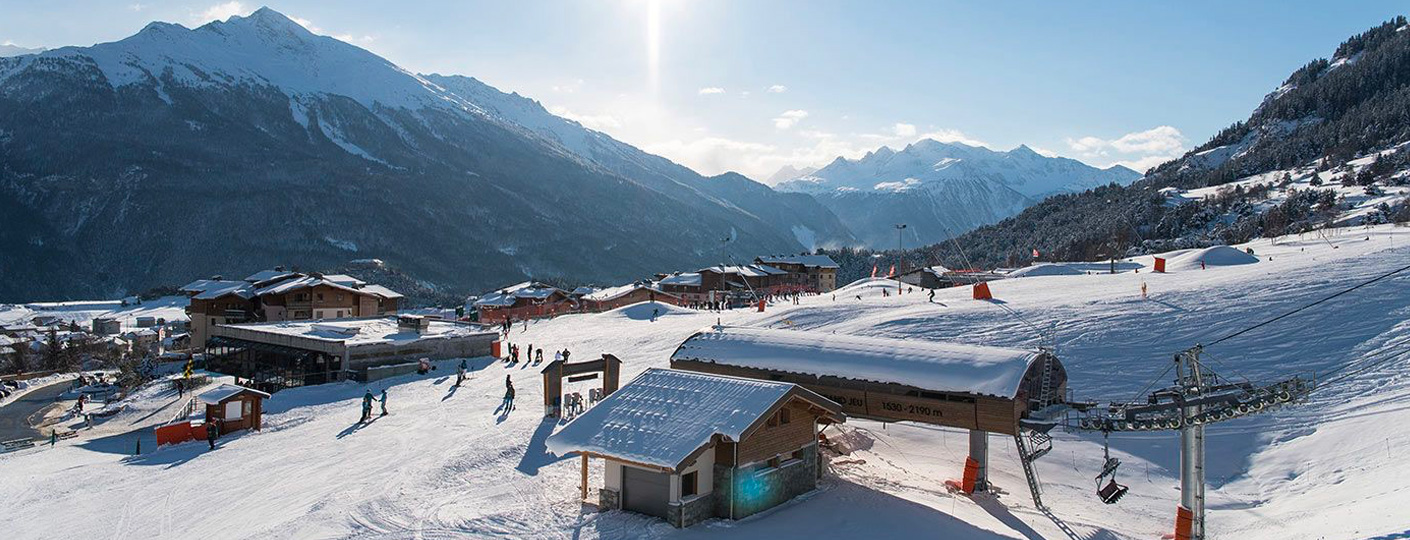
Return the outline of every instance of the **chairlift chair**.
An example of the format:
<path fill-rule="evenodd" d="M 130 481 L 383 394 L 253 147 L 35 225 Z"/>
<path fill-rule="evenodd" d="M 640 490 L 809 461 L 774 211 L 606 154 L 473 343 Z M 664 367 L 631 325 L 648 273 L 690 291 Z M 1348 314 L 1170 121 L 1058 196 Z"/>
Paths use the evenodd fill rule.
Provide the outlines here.
<path fill-rule="evenodd" d="M 1105 504 L 1116 504 L 1129 490 L 1128 486 L 1117 483 L 1115 478 L 1116 472 L 1120 464 L 1120 460 L 1110 456 L 1107 440 L 1108 433 L 1104 433 L 1104 453 L 1105 459 L 1102 470 L 1096 477 L 1097 495 Z M 1106 485 L 1102 486 L 1102 481 L 1109 478 Z"/>

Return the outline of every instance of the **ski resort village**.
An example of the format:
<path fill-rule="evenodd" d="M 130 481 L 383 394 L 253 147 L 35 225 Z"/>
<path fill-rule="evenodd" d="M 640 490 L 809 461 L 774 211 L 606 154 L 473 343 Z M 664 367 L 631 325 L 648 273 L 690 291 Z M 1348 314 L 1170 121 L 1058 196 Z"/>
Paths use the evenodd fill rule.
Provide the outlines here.
<path fill-rule="evenodd" d="M 1410 25 L 1394 5 L 1237 7 L 1196 17 L 1144 4 L 1011 6 L 898 2 L 876 11 L 848 4 L 607 1 L 555 5 L 456 3 L 297 5 L 300 17 L 245 3 L 5 6 L 0 27 L 0 539 L 408 539 L 725 539 L 1386 540 L 1410 537 L 1410 108 Z M 1144 54 L 1171 32 L 1249 54 L 1237 61 L 1184 48 L 1156 63 L 1191 80 L 1112 59 L 1111 42 Z M 804 41 L 810 62 L 833 57 L 884 90 L 863 104 L 853 83 L 795 68 Z M 1073 113 L 1059 115 L 973 81 L 1023 88 L 1026 68 Z M 478 70 L 542 96 L 543 102 L 464 76 L 433 73 Z M 1161 125 L 1116 136 L 1076 136 L 1083 125 Z M 890 79 L 876 58 L 919 63 L 911 80 Z M 1034 36 L 1053 49 L 1029 58 L 1009 48 Z M 1091 78 L 1082 82 L 1049 69 L 1054 56 Z M 619 49 L 644 37 L 642 68 Z M 888 120 L 900 111 L 933 119 L 922 126 Z M 750 52 L 719 41 L 725 21 Z M 1211 16 L 1241 27 L 1205 28 Z"/>

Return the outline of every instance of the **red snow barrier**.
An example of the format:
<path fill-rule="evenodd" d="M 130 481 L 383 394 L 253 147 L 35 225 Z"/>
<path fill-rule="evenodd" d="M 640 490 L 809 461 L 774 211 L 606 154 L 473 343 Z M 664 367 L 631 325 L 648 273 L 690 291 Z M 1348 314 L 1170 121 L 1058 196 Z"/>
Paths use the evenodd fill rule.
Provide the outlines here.
<path fill-rule="evenodd" d="M 491 356 L 496 359 L 503 358 L 502 341 L 496 340 L 492 341 L 491 348 Z"/>
<path fill-rule="evenodd" d="M 1177 506 L 1177 514 L 1175 534 L 1175 540 L 1190 540 L 1192 531 L 1193 519 L 1193 515 L 1192 511 L 1182 506 Z"/>
<path fill-rule="evenodd" d="M 155 427 L 155 433 L 156 441 L 158 446 L 169 444 L 176 444 L 189 441 L 196 440 L 195 427 L 194 429 L 189 420 L 181 422 Z"/>
<path fill-rule="evenodd" d="M 1159 257 L 1154 257 L 1154 271 L 1158 273 L 1165 273 L 1165 269 L 1166 259 Z"/>
<path fill-rule="evenodd" d="M 764 312 L 765 310 L 765 301 L 763 300 L 759 300 L 757 304 L 757 311 L 760 312 Z"/>
<path fill-rule="evenodd" d="M 973 299 L 978 300 L 988 300 L 993 299 L 993 297 L 987 283 L 978 283 L 974 285 L 973 292 Z"/>

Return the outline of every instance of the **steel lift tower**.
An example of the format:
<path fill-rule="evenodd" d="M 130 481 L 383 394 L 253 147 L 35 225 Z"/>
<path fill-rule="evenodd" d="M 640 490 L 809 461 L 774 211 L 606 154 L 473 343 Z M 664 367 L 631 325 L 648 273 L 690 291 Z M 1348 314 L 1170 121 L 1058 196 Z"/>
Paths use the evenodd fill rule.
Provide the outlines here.
<path fill-rule="evenodd" d="M 1316 385 L 1313 376 L 1294 376 L 1264 385 L 1230 381 L 1211 370 L 1200 361 L 1204 346 L 1199 345 L 1174 356 L 1174 385 L 1148 393 L 1145 402 L 1129 403 L 1112 403 L 1101 409 L 1094 403 L 1072 404 L 1077 421 L 1074 427 L 1080 430 L 1101 432 L 1179 430 L 1181 439 L 1181 501 L 1177 511 L 1175 540 L 1205 540 L 1205 457 L 1204 425 L 1261 412 L 1305 398 Z M 1110 456 L 1108 447 L 1102 471 L 1096 477 L 1099 498 L 1109 504 L 1116 503 L 1129 489 L 1115 481 L 1115 472 L 1121 461 Z"/>

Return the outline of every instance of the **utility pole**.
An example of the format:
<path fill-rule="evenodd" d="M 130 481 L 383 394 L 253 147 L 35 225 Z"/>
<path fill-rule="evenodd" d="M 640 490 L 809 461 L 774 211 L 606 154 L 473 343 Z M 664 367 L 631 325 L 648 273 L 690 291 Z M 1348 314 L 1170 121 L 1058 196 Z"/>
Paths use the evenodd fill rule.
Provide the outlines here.
<path fill-rule="evenodd" d="M 1198 346 L 1175 356 L 1177 377 L 1181 394 L 1182 415 L 1187 420 L 1182 422 L 1180 431 L 1181 447 L 1181 508 L 1189 513 L 1190 522 L 1188 539 L 1193 540 L 1205 540 L 1205 466 L 1204 421 L 1189 421 L 1200 417 L 1203 407 L 1199 404 L 1203 389 L 1199 355 L 1203 348 Z M 1181 530 L 1180 523 L 1181 517 L 1177 510 L 1177 538 Z"/>
<path fill-rule="evenodd" d="M 895 279 L 896 277 L 898 290 L 897 292 L 898 296 L 901 294 L 901 284 L 900 277 L 902 273 L 903 257 L 902 244 L 903 246 L 903 230 L 907 228 L 907 224 L 898 224 L 894 225 L 898 232 L 898 252 Z"/>

